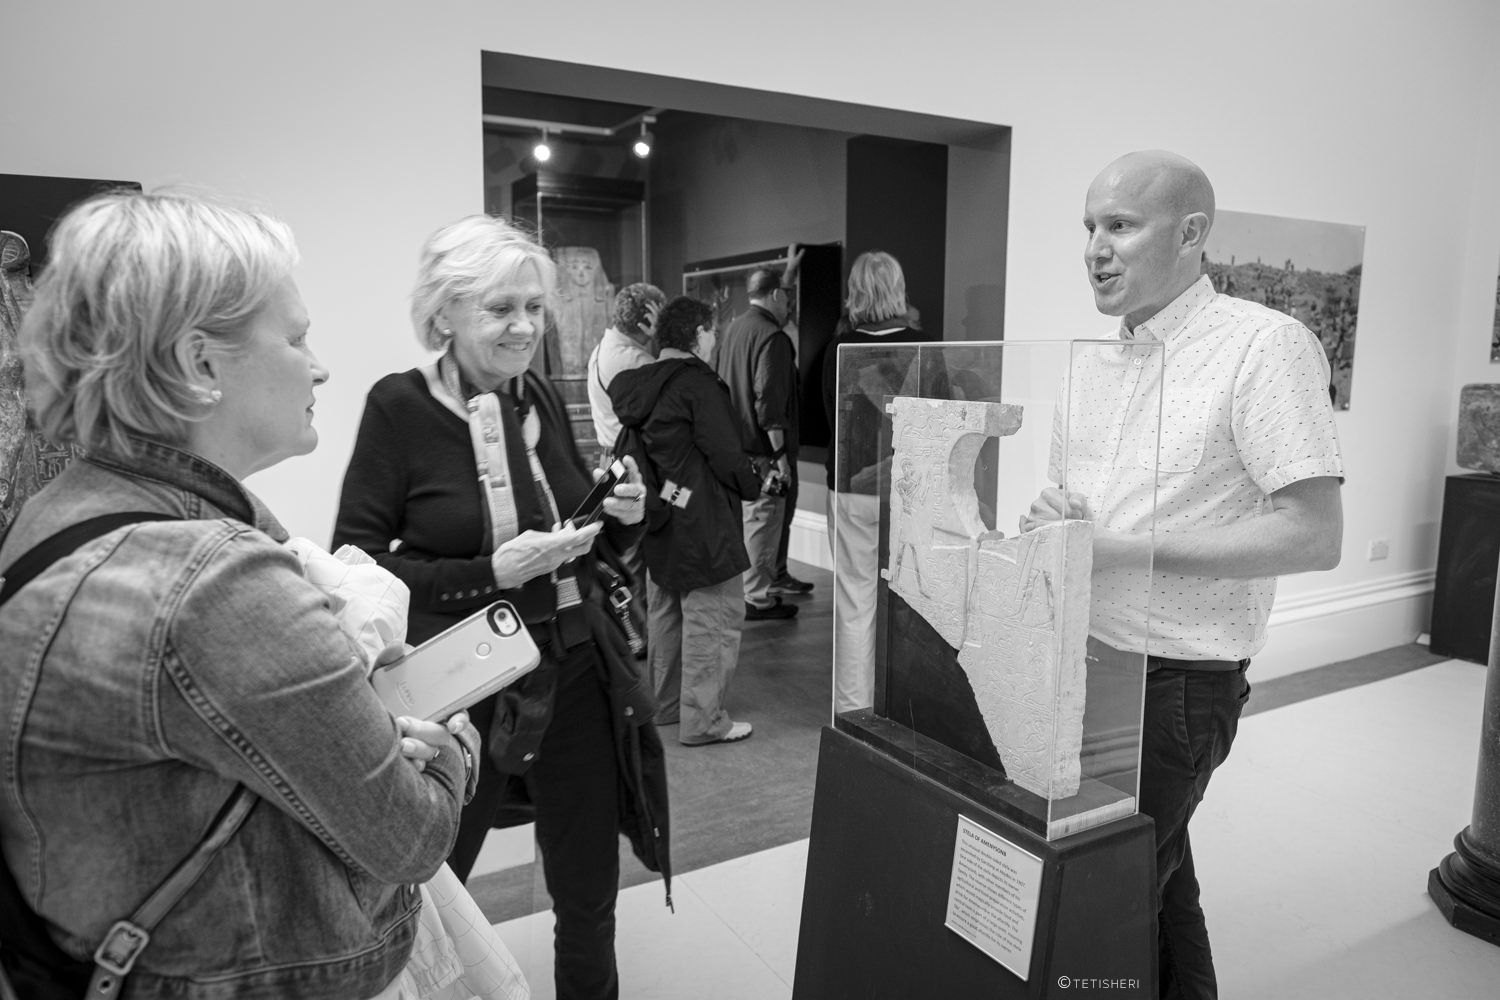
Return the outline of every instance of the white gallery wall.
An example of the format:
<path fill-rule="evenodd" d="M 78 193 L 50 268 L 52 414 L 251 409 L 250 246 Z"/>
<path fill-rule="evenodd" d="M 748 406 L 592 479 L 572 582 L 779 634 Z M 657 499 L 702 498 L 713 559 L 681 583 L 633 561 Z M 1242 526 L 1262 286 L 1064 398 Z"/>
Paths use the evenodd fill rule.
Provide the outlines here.
<path fill-rule="evenodd" d="M 263 1 L 253 5 L 161 0 L 0 2 L 0 172 L 133 179 L 147 186 L 186 182 L 258 201 L 291 222 L 304 254 L 299 280 L 313 319 L 313 343 L 334 374 L 317 407 L 322 447 L 251 480 L 292 531 L 326 543 L 364 394 L 375 378 L 423 359 L 404 316 L 418 245 L 435 226 L 483 207 L 480 50 L 507 52 L 1013 126 L 1005 325 L 1010 338 L 1097 336 L 1111 327 L 1095 313 L 1081 264 L 1083 192 L 1096 171 L 1124 150 L 1161 146 L 1181 151 L 1206 167 L 1223 208 L 1366 226 L 1364 273 L 1351 409 L 1337 416 L 1348 467 L 1344 563 L 1334 572 L 1284 580 L 1271 645 L 1256 671 L 1299 668 L 1409 640 L 1424 628 L 1444 476 L 1453 466 L 1458 386 L 1500 379 L 1487 357 L 1500 247 L 1500 131 L 1499 6 L 1487 0 L 1272 0 L 1233 6 L 1159 0 L 1122 5 L 953 0 L 859 6 L 761 0 L 754 32 L 735 9 L 679 0 L 553 5 L 447 0 L 432 3 Z M 1388 560 L 1366 561 L 1368 542 L 1389 539 Z"/>

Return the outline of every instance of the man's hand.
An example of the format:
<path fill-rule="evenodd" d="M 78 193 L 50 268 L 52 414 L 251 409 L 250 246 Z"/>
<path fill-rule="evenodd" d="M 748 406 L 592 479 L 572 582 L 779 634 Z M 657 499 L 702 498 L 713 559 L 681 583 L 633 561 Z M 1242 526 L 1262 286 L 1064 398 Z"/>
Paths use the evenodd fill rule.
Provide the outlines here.
<path fill-rule="evenodd" d="M 1093 516 L 1086 498 L 1081 494 L 1074 492 L 1065 493 L 1061 488 L 1048 487 L 1033 503 L 1028 514 L 1020 517 L 1019 530 L 1021 534 L 1045 523 L 1067 519 L 1092 520 Z"/>
<path fill-rule="evenodd" d="M 655 339 L 662 306 L 654 301 L 648 301 L 645 306 L 646 318 L 645 322 L 637 325 L 637 331 L 649 339 Z"/>
<path fill-rule="evenodd" d="M 796 284 L 804 251 L 794 242 L 788 246 L 787 253 L 788 262 L 782 274 L 781 284 L 784 289 Z"/>

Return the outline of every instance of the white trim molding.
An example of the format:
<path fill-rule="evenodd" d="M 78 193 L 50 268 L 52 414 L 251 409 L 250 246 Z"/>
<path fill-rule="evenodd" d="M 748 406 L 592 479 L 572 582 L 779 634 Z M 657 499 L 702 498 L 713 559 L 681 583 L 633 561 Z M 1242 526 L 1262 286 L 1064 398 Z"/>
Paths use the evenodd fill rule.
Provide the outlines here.
<path fill-rule="evenodd" d="M 1269 620 L 1267 643 L 1255 658 L 1250 671 L 1251 683 L 1360 656 L 1412 642 L 1429 628 L 1435 571 L 1425 569 L 1277 598 Z"/>
<path fill-rule="evenodd" d="M 831 571 L 833 566 L 829 540 L 826 515 L 800 508 L 795 511 L 788 546 L 788 558 L 819 568 Z"/>

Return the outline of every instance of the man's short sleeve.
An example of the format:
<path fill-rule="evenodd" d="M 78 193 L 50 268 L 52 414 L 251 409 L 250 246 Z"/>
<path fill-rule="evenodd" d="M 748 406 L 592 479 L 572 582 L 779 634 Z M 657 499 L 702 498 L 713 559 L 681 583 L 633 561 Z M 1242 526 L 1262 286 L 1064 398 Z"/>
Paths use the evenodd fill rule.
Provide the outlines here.
<path fill-rule="evenodd" d="M 1269 494 L 1301 480 L 1324 476 L 1343 477 L 1342 460 L 1329 389 L 1330 371 L 1324 350 L 1318 340 L 1300 323 L 1288 323 L 1254 338 L 1235 383 L 1234 435 L 1244 466 L 1262 491 Z"/>

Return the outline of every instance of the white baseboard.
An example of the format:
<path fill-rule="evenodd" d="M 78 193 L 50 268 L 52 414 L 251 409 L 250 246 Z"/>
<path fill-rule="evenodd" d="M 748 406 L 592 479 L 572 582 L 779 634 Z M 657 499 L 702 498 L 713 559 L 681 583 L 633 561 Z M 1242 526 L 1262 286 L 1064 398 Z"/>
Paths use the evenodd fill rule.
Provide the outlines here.
<path fill-rule="evenodd" d="M 1249 673 L 1252 683 L 1356 657 L 1412 642 L 1429 628 L 1435 572 L 1428 569 L 1278 598 L 1269 620 L 1267 643 L 1256 656 Z"/>
<path fill-rule="evenodd" d="M 788 546 L 788 558 L 819 568 L 831 571 L 833 567 L 825 514 L 799 508 L 795 511 Z"/>
<path fill-rule="evenodd" d="M 1270 616 L 1267 643 L 1256 657 L 1251 669 L 1252 682 L 1292 673 L 1410 643 L 1429 628 L 1434 572 L 1429 570 L 1388 576 L 1347 585 L 1279 597 Z M 795 512 L 789 546 L 789 558 L 827 570 L 832 570 L 825 515 L 801 508 Z"/>

